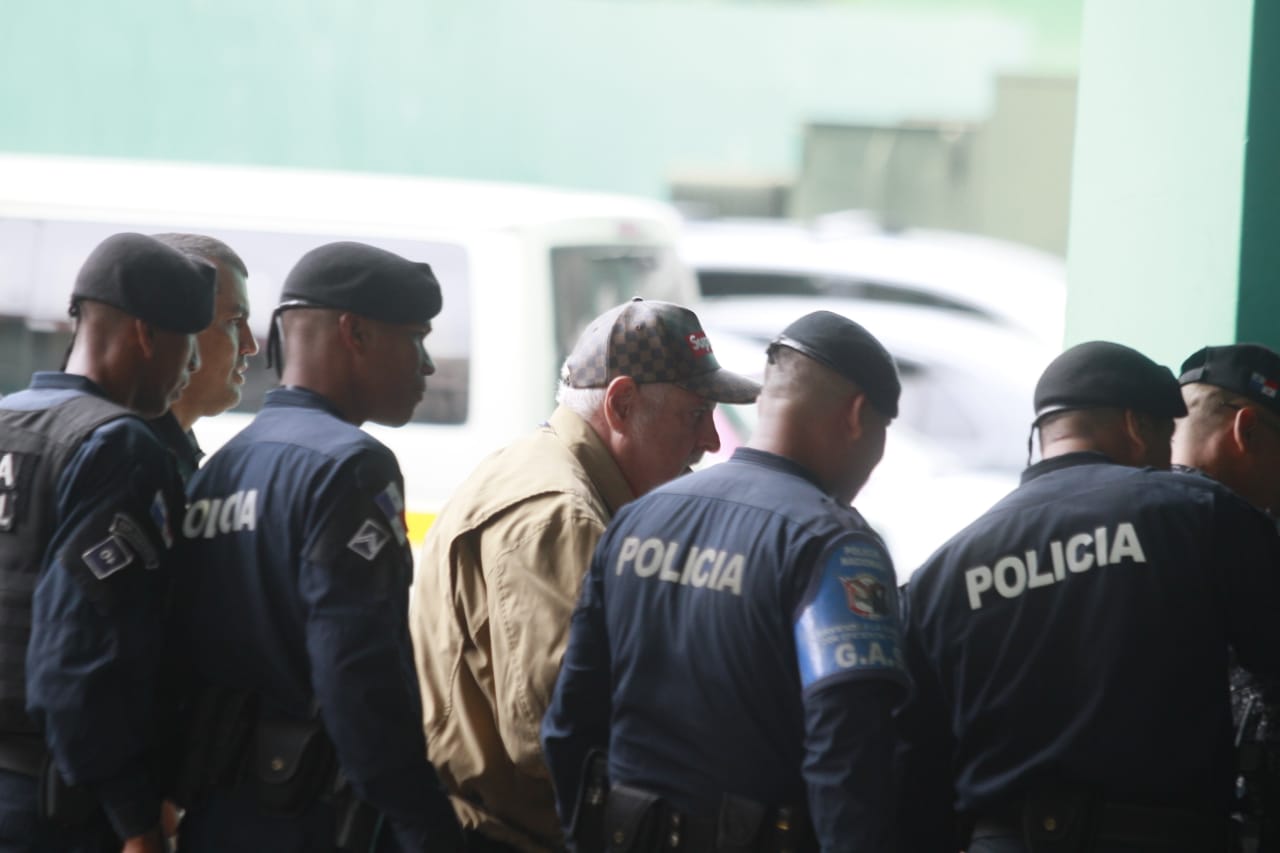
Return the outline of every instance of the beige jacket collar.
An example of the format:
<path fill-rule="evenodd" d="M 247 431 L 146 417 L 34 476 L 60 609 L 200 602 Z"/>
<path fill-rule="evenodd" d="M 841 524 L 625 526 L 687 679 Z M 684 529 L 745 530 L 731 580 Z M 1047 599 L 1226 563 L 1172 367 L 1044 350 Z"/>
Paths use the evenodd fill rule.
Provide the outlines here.
<path fill-rule="evenodd" d="M 548 421 L 548 425 L 573 456 L 578 460 L 612 516 L 623 506 L 635 497 L 616 462 L 595 430 L 580 416 L 563 406 L 558 406 Z"/>

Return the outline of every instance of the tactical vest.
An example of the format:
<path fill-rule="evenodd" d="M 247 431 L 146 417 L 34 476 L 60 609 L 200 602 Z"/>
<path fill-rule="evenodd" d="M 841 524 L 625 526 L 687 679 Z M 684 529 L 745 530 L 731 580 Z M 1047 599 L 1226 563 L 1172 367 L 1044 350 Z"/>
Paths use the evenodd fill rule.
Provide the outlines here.
<path fill-rule="evenodd" d="M 33 592 L 46 560 L 46 551 L 57 521 L 56 488 L 67 463 L 88 436 L 105 423 L 134 414 L 123 407 L 91 394 L 80 394 L 49 408 L 29 411 L 5 408 L 0 401 L 0 733 L 38 732 L 26 711 L 25 661 L 31 628 Z"/>

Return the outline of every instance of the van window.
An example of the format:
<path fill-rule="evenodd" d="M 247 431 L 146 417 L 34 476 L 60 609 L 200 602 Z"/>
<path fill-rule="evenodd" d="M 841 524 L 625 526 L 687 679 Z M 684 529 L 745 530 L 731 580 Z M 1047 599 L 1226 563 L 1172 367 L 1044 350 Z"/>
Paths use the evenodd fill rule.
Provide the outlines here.
<path fill-rule="evenodd" d="M 0 317 L 0 395 L 8 394 L 27 387 L 33 373 L 42 370 L 56 370 L 61 367 L 71 341 L 70 325 L 58 327 L 34 328 L 22 318 Z"/>
<path fill-rule="evenodd" d="M 551 253 L 557 359 L 554 369 L 558 370 L 582 332 L 591 320 L 608 309 L 637 296 L 647 299 L 684 303 L 692 289 L 688 271 L 671 247 L 632 245 L 628 246 L 586 246 L 554 248 Z"/>
<path fill-rule="evenodd" d="M 288 271 L 304 253 L 324 243 L 353 238 L 337 234 L 303 234 L 196 227 L 170 222 L 122 224 L 104 222 L 0 219 L 0 355 L 0 394 L 27 386 L 31 371 L 58 369 L 70 339 L 67 302 L 73 280 L 88 253 L 107 236 L 123 231 L 150 233 L 185 231 L 205 234 L 226 242 L 246 262 L 253 329 L 264 346 L 270 317 Z M 359 237 L 355 238 L 414 260 L 429 263 L 441 284 L 445 304 L 426 343 L 438 370 L 429 381 L 429 392 L 414 412 L 413 421 L 432 423 L 462 423 L 467 419 L 471 337 L 471 290 L 467 253 L 460 245 L 409 240 Z M 239 411 L 257 411 L 267 390 L 277 385 L 275 369 L 267 370 L 264 353 L 251 360 Z"/>

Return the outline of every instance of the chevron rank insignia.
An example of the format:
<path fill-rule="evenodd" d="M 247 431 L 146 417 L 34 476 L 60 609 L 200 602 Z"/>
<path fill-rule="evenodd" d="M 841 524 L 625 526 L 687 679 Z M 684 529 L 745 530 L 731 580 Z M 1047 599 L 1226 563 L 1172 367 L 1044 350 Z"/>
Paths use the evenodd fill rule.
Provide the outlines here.
<path fill-rule="evenodd" d="M 377 523 L 373 518 L 366 519 L 346 546 L 358 555 L 369 561 L 373 561 L 390 539 L 391 535 L 385 528 Z"/>

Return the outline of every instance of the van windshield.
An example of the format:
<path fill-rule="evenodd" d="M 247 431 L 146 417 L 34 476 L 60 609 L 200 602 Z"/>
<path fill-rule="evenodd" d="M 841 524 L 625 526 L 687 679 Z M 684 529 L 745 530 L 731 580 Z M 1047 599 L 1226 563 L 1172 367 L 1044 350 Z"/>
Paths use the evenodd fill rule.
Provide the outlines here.
<path fill-rule="evenodd" d="M 688 305 L 696 288 L 692 275 L 669 246 L 639 245 L 603 246 L 556 247 L 550 252 L 557 352 L 557 371 L 587 325 L 599 314 L 636 296 Z"/>

